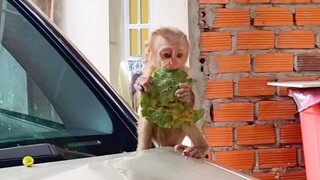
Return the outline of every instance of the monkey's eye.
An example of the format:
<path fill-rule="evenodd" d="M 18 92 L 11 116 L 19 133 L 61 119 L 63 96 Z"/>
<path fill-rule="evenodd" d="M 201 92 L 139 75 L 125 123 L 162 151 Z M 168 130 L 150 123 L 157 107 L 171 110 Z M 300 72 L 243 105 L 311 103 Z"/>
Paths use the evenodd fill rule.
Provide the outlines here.
<path fill-rule="evenodd" d="M 171 58 L 172 54 L 168 52 L 166 52 L 162 55 L 166 58 Z"/>
<path fill-rule="evenodd" d="M 183 54 L 181 53 L 179 53 L 175 56 L 178 58 L 182 58 L 183 56 Z"/>

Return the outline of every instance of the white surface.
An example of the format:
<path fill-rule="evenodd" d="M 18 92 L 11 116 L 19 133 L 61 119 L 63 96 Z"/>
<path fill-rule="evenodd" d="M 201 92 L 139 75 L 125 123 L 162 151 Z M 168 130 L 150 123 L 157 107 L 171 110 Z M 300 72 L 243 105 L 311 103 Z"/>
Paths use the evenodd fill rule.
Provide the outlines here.
<path fill-rule="evenodd" d="M 55 10 L 56 15 L 54 21 L 62 30 L 67 37 L 72 40 L 72 41 L 91 62 L 100 72 L 107 80 L 110 80 L 110 75 L 109 48 L 109 2 L 104 0 L 69 0 L 65 1 L 58 1 L 54 2 L 59 4 Z"/>
<path fill-rule="evenodd" d="M 188 0 L 151 0 L 150 3 L 150 7 L 151 7 L 150 11 L 151 15 L 150 20 L 151 31 L 153 31 L 158 28 L 164 26 L 169 26 L 178 28 L 188 35 L 189 34 L 188 9 Z"/>
<path fill-rule="evenodd" d="M 22 166 L 10 168 L 0 168 L 1 180 L 36 180 L 40 179 L 45 180 L 67 179 L 88 180 L 181 180 L 195 180 L 199 179 L 204 180 L 251 180 L 249 178 L 203 160 L 192 158 L 186 158 L 180 154 L 182 152 L 176 152 L 171 148 L 157 148 L 139 152 L 140 153 L 125 153 L 114 155 L 95 157 L 41 164 L 36 164 L 32 167 L 26 167 Z"/>
<path fill-rule="evenodd" d="M 268 82 L 268 85 L 275 86 L 287 87 L 304 88 L 311 88 L 320 87 L 320 81 L 289 81 L 287 82 Z"/>

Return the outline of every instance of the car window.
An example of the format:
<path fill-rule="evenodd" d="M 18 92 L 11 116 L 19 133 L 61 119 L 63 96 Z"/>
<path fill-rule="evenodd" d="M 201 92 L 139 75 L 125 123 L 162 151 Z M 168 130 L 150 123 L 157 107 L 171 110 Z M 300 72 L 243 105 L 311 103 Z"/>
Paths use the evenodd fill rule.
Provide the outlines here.
<path fill-rule="evenodd" d="M 109 114 L 99 100 L 67 62 L 64 54 L 58 52 L 54 44 L 50 43 L 39 31 L 6 0 L 0 0 L 1 15 L 0 20 L 0 133 L 0 143 L 19 141 L 60 137 L 108 134 L 113 134 L 114 127 Z"/>

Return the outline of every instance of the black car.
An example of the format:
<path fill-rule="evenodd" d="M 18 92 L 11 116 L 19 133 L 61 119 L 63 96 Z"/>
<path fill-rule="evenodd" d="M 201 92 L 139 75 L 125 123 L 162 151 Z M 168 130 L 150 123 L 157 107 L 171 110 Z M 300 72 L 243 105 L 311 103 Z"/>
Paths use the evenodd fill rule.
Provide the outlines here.
<path fill-rule="evenodd" d="M 135 150 L 137 142 L 136 133 L 136 118 L 132 112 L 122 101 L 111 86 L 93 67 L 61 34 L 52 24 L 32 7 L 24 1 L 14 1 L 0 0 L 0 43 L 0 158 L 1 166 L 14 165 L 21 162 L 12 161 L 1 155 L 5 148 L 16 147 L 17 152 L 26 151 L 32 154 L 37 158 L 37 153 L 33 151 L 39 147 L 26 145 L 42 144 L 59 147 L 55 155 L 48 154 L 52 160 L 69 159 L 64 154 L 66 149 L 69 153 L 74 152 L 71 157 L 112 154 Z M 49 161 L 42 157 L 39 161 Z"/>

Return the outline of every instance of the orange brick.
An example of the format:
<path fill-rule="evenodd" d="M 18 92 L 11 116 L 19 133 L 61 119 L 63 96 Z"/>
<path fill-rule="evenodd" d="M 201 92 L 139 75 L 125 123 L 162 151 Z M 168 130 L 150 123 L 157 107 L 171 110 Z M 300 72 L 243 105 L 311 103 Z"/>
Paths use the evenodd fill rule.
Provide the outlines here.
<path fill-rule="evenodd" d="M 293 54 L 289 53 L 277 53 L 275 54 L 260 54 L 256 55 L 255 62 L 255 72 L 289 72 L 293 71 Z"/>
<path fill-rule="evenodd" d="M 281 3 L 285 4 L 290 3 L 310 3 L 310 0 L 271 0 L 272 3 Z"/>
<path fill-rule="evenodd" d="M 250 26 L 250 22 L 249 9 L 232 9 L 218 8 L 220 9 L 215 9 L 215 17 L 212 26 L 216 28 L 225 27 L 233 27 Z"/>
<path fill-rule="evenodd" d="M 283 120 L 294 119 L 294 115 L 296 112 L 297 111 L 296 106 L 293 100 L 288 100 L 284 101 L 260 101 L 259 104 L 259 109 L 258 120 Z"/>
<path fill-rule="evenodd" d="M 227 122 L 226 121 L 230 122 L 231 121 L 253 121 L 254 114 L 254 110 L 253 103 L 245 102 L 240 102 L 238 103 L 223 103 L 219 104 L 219 106 L 214 109 L 213 114 L 214 119 L 212 119 L 216 122 L 221 121 Z"/>
<path fill-rule="evenodd" d="M 216 66 L 218 74 L 219 73 L 227 73 L 246 72 L 250 72 L 251 70 L 251 62 L 250 64 L 251 59 L 250 54 L 245 54 L 241 55 L 241 54 L 239 55 L 219 55 L 214 57 L 213 60 L 216 61 L 217 67 Z"/>
<path fill-rule="evenodd" d="M 254 26 L 278 26 L 276 25 L 282 26 L 286 26 L 293 25 L 293 15 L 289 12 L 288 8 L 282 7 L 258 7 L 255 9 L 255 13 L 256 15 L 254 19 Z"/>
<path fill-rule="evenodd" d="M 205 135 L 209 146 L 232 146 L 233 144 L 233 131 L 232 127 L 209 127 L 203 129 Z"/>
<path fill-rule="evenodd" d="M 295 81 L 308 81 L 315 80 L 318 78 L 315 76 L 296 76 L 294 77 L 281 78 L 277 80 L 279 81 L 277 82 Z M 279 91 L 278 95 L 281 96 L 288 96 L 288 91 L 286 87 L 279 87 Z"/>
<path fill-rule="evenodd" d="M 273 126 L 261 126 L 254 125 L 250 126 L 241 126 L 237 128 L 237 144 L 240 145 L 253 145 L 270 144 L 274 144 L 275 142 L 275 130 Z"/>
<path fill-rule="evenodd" d="M 207 86 L 205 94 L 205 98 L 207 99 L 224 98 L 232 98 L 233 96 L 233 81 L 231 80 L 217 80 L 219 81 L 213 80 L 209 80 Z"/>
<path fill-rule="evenodd" d="M 240 50 L 250 50 L 269 49 L 273 49 L 274 47 L 274 33 L 273 31 L 253 30 L 251 31 L 244 31 L 238 32 L 237 39 L 237 49 Z"/>
<path fill-rule="evenodd" d="M 230 32 L 205 32 L 201 34 L 201 40 L 200 38 L 202 50 L 205 51 L 213 51 L 226 50 L 230 50 L 231 48 L 231 36 Z"/>
<path fill-rule="evenodd" d="M 258 173 L 250 174 L 251 176 L 260 180 L 275 180 L 275 174 L 270 172 L 271 173 Z"/>
<path fill-rule="evenodd" d="M 199 0 L 199 3 L 202 4 L 228 4 L 229 2 L 229 0 Z"/>
<path fill-rule="evenodd" d="M 297 7 L 296 10 L 296 25 L 320 25 L 320 8 L 301 7 Z"/>
<path fill-rule="evenodd" d="M 297 66 L 296 70 L 297 72 L 308 71 L 314 71 L 319 72 L 320 70 L 320 54 L 318 53 L 311 53 L 309 54 L 304 54 L 298 55 L 296 65 Z"/>
<path fill-rule="evenodd" d="M 215 152 L 216 159 L 216 163 L 220 164 L 229 168 L 231 168 L 239 170 L 252 169 L 254 165 L 254 150 L 241 150 L 237 151 L 227 151 Z"/>
<path fill-rule="evenodd" d="M 270 0 L 235 0 L 236 3 L 247 4 L 262 3 L 270 3 Z"/>
<path fill-rule="evenodd" d="M 284 125 L 281 125 L 280 128 L 280 143 L 285 144 L 302 143 L 301 127 L 300 124 L 288 124 Z"/>
<path fill-rule="evenodd" d="M 306 176 L 306 172 L 305 171 L 301 171 L 299 172 L 291 172 L 285 173 L 281 175 L 281 180 L 307 180 Z"/>
<path fill-rule="evenodd" d="M 238 96 L 261 96 L 274 95 L 275 93 L 275 87 L 267 85 L 267 83 L 273 81 L 272 78 L 268 77 L 254 77 L 250 78 L 243 78 L 239 80 L 238 85 Z"/>
<path fill-rule="evenodd" d="M 293 31 L 281 31 L 277 37 L 277 42 L 276 47 L 279 48 L 285 48 L 300 49 L 311 48 L 315 48 L 315 43 L 314 34 L 312 31 L 306 30 L 297 30 Z"/>
<path fill-rule="evenodd" d="M 259 168 L 266 168 L 285 167 L 292 167 L 297 165 L 296 149 L 294 148 L 283 148 L 279 149 L 268 149 L 258 150 Z"/>

